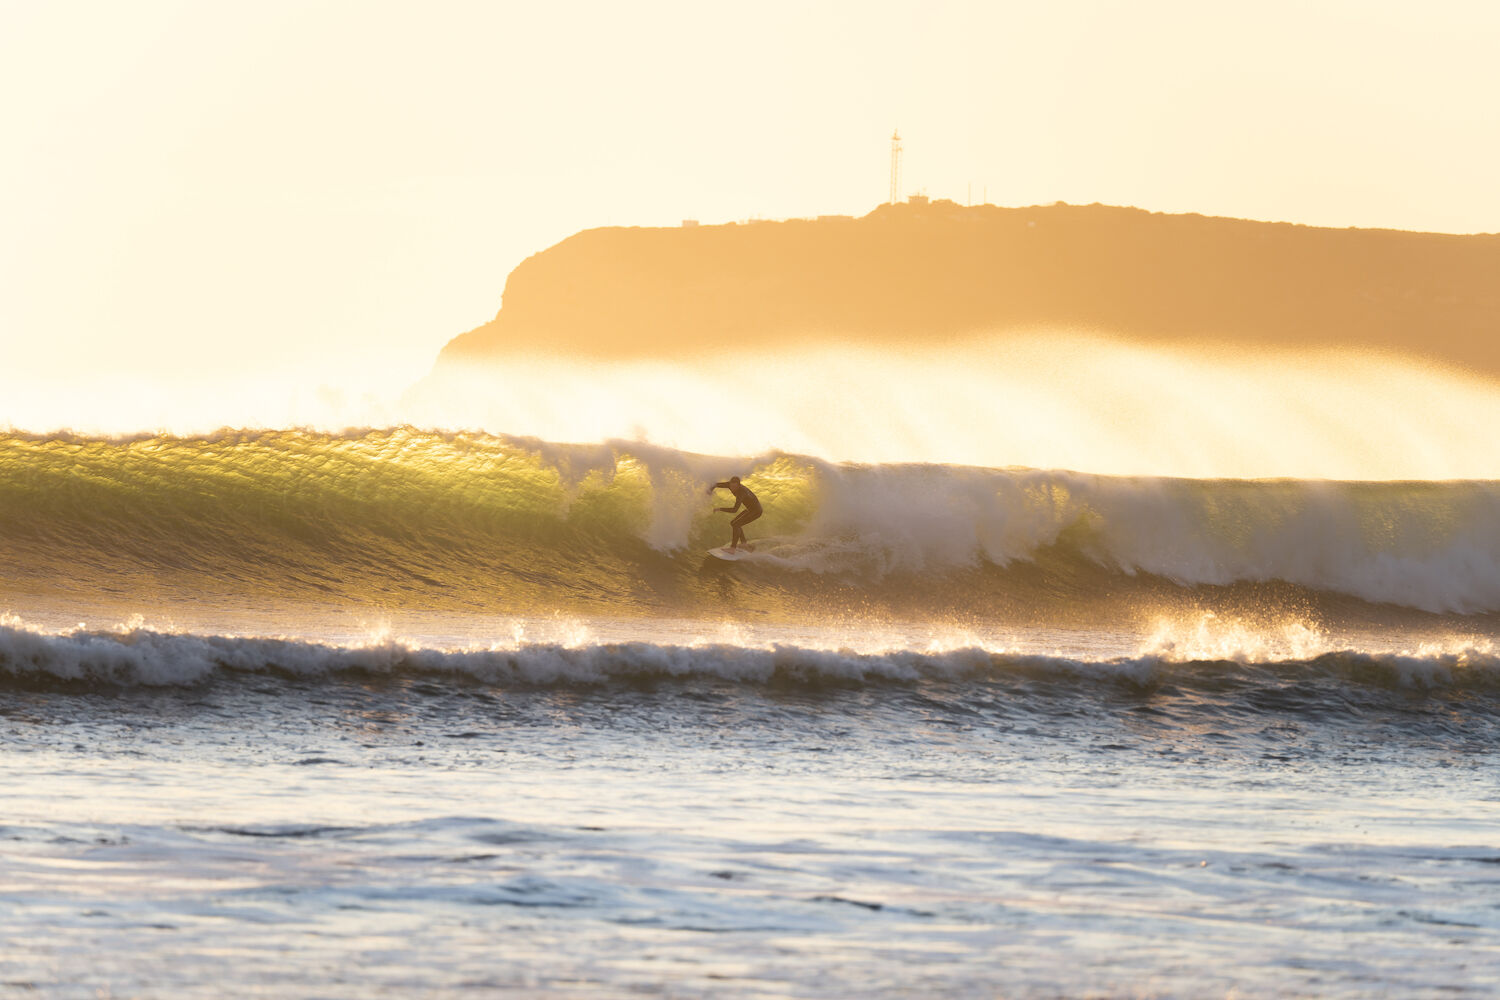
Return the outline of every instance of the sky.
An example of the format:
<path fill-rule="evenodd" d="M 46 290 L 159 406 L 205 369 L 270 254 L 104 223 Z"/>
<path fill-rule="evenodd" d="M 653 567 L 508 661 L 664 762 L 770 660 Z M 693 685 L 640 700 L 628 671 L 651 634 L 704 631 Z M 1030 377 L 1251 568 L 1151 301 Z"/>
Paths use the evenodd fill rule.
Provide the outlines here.
<path fill-rule="evenodd" d="M 22 382 L 198 378 L 224 370 L 300 378 L 368 369 L 395 380 L 424 374 L 446 340 L 493 317 L 509 270 L 526 257 L 586 227 L 865 213 L 887 197 L 891 131 L 904 136 L 903 192 L 1008 205 L 1092 202 L 1310 224 L 1472 232 L 1499 232 L 1500 6 L 1489 2 L 1066 0 L 1044 3 L 639 3 L 268 0 L 248 2 L 0 2 L 0 339 L 6 368 Z"/>

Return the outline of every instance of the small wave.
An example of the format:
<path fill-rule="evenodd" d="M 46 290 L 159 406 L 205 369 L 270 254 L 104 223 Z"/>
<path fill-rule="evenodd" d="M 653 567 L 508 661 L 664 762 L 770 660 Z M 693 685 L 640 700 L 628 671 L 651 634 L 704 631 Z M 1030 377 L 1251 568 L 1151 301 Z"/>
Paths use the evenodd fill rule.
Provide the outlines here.
<path fill-rule="evenodd" d="M 6 686 L 82 688 L 188 687 L 243 675 L 267 675 L 299 680 L 379 677 L 423 682 L 418 686 L 437 696 L 449 691 L 443 680 L 507 688 L 604 687 L 678 681 L 706 681 L 748 686 L 831 687 L 1047 681 L 1083 688 L 1100 685 L 1144 689 L 1165 684 L 1222 688 L 1227 684 L 1278 689 L 1297 679 L 1408 689 L 1500 689 L 1500 656 L 1490 649 L 1467 646 L 1399 651 L 1330 650 L 1305 658 L 1202 659 L 1151 648 L 1137 655 L 1095 659 L 981 646 L 861 650 L 781 644 L 611 642 L 533 643 L 442 649 L 387 640 L 365 645 L 340 645 L 281 638 L 178 634 L 138 628 L 107 631 L 44 632 L 12 622 L 0 626 L 0 678 Z"/>

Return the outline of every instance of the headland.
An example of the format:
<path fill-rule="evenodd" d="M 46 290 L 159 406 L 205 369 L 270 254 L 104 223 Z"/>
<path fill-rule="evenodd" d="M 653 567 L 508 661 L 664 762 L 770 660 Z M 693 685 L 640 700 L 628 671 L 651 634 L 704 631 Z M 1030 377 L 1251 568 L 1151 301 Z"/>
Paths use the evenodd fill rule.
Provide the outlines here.
<path fill-rule="evenodd" d="M 496 362 L 517 354 L 604 358 L 682 358 L 730 348 L 767 349 L 821 342 L 917 348 L 989 333 L 1060 328 L 1097 332 L 1141 342 L 1194 343 L 1226 347 L 1349 348 L 1390 351 L 1498 376 L 1500 368 L 1500 234 L 1457 235 L 1381 230 L 1343 229 L 1067 204 L 1013 208 L 916 199 L 878 208 L 864 216 L 659 228 L 600 228 L 583 231 L 525 260 L 510 275 L 495 319 L 452 340 L 441 352 L 438 368 L 457 362 Z"/>

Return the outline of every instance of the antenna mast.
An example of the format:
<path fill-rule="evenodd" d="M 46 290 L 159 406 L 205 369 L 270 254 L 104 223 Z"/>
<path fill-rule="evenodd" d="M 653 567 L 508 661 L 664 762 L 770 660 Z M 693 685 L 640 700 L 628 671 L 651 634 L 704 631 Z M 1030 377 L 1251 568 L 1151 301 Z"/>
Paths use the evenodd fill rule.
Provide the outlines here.
<path fill-rule="evenodd" d="M 900 182 L 900 160 L 902 149 L 899 131 L 894 131 L 891 140 L 891 159 L 890 192 L 889 204 L 895 204 L 899 201 Z"/>

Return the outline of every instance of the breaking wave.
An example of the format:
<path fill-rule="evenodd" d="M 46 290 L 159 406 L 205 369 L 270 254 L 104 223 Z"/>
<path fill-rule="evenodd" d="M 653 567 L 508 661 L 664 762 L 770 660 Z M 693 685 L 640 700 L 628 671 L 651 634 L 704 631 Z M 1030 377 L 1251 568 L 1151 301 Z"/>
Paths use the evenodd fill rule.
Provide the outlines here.
<path fill-rule="evenodd" d="M 713 457 L 626 441 L 570 446 L 506 437 L 397 428 L 336 434 L 286 430 L 121 438 L 12 434 L 0 438 L 0 549 L 11 593 L 112 593 L 141 596 L 214 595 L 228 601 L 256 595 L 501 612 L 540 608 L 607 608 L 611 614 L 696 612 L 732 600 L 737 608 L 788 613 L 882 601 L 914 612 L 987 614 L 1008 603 L 1063 603 L 1098 594 L 1198 594 L 1215 588 L 1276 587 L 1440 615 L 1500 612 L 1500 481 L 1358 482 L 1282 480 L 1199 480 L 937 465 L 851 465 L 776 452 L 750 457 Z M 705 550 L 728 541 L 727 517 L 713 512 L 707 485 L 734 474 L 742 475 L 765 503 L 766 516 L 750 528 L 758 549 L 749 560 L 729 565 L 705 558 Z"/>

